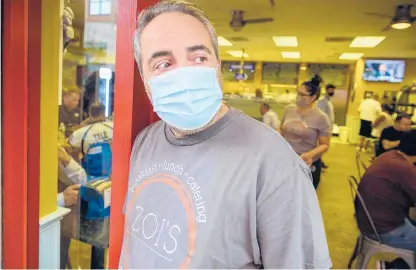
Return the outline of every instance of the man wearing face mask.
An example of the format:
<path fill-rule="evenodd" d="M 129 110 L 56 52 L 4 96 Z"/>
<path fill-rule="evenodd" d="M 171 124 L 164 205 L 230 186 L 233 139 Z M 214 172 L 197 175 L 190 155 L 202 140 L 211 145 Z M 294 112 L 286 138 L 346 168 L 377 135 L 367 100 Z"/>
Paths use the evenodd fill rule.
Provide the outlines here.
<path fill-rule="evenodd" d="M 326 95 L 319 100 L 318 100 L 317 104 L 317 108 L 318 108 L 327 115 L 329 120 L 330 120 L 331 126 L 331 130 L 332 130 L 334 123 L 334 108 L 331 99 L 334 96 L 336 88 L 333 84 L 327 84 L 326 87 Z M 323 167 L 325 169 L 329 167 L 322 161 L 322 169 Z"/>
<path fill-rule="evenodd" d="M 217 38 L 214 28 L 200 8 L 190 3 L 179 1 L 163 1 L 139 14 L 137 31 L 134 36 L 134 44 L 136 60 L 155 111 L 162 120 L 147 128 L 139 134 L 132 149 L 129 181 L 124 210 L 125 216 L 124 239 L 119 268 L 194 268 L 259 268 L 262 264 L 264 268 L 330 268 L 331 264 L 321 215 L 316 195 L 312 186 L 308 167 L 278 134 L 261 123 L 222 103 L 222 86 Z"/>

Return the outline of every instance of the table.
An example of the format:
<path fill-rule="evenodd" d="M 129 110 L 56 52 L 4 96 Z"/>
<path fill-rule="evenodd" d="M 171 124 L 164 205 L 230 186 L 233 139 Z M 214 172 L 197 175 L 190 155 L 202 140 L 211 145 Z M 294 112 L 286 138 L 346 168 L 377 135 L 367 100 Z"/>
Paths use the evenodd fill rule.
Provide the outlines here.
<path fill-rule="evenodd" d="M 109 217 L 108 218 L 93 220 L 81 220 L 80 224 L 80 228 L 78 238 L 79 241 L 83 242 L 92 246 L 91 255 L 91 269 L 105 269 L 104 260 L 105 262 L 105 249 L 109 247 L 109 228 L 110 224 Z"/>

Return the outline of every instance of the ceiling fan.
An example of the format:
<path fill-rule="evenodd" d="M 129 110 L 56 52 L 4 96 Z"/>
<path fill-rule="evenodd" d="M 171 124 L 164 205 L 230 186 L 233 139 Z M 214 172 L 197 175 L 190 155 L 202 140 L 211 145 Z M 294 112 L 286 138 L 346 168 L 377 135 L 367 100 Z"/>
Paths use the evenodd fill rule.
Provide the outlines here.
<path fill-rule="evenodd" d="M 232 18 L 230 22 L 230 27 L 235 31 L 241 31 L 245 25 L 249 24 L 253 24 L 266 23 L 274 21 L 274 19 L 272 18 L 256 18 L 244 20 L 244 15 L 245 11 L 241 10 L 233 10 L 232 13 Z"/>
<path fill-rule="evenodd" d="M 413 6 L 412 4 L 405 4 L 401 5 L 396 5 L 395 15 L 391 16 L 383 14 L 375 13 L 364 13 L 367 15 L 376 16 L 385 18 L 389 18 L 391 20 L 389 25 L 382 29 L 381 31 L 387 31 L 392 29 L 399 29 L 399 30 L 408 28 L 410 27 L 412 23 L 416 21 L 416 16 L 412 16 L 411 11 L 411 10 Z"/>

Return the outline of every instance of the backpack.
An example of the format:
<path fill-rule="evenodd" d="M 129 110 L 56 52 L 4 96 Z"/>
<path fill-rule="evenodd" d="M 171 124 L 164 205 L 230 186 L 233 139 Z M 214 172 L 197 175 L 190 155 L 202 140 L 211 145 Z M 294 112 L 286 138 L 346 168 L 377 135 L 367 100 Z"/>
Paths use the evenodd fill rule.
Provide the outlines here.
<path fill-rule="evenodd" d="M 91 124 L 91 125 L 84 134 L 82 138 L 81 145 L 81 149 L 83 156 L 82 162 L 82 166 L 85 170 L 87 175 L 90 177 L 95 177 L 110 176 L 112 167 L 112 160 L 111 139 L 107 140 L 100 141 L 90 144 L 86 152 L 84 154 L 84 145 L 85 139 L 87 135 L 90 130 L 95 124 Z M 104 125 L 112 129 L 112 127 L 101 122 L 100 124 Z"/>

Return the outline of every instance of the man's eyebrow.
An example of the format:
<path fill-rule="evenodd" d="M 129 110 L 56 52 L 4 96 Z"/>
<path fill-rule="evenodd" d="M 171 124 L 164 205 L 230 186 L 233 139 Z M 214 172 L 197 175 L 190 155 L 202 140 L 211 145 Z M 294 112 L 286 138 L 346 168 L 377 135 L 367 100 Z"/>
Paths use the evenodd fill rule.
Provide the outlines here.
<path fill-rule="evenodd" d="M 187 47 L 187 49 L 186 49 L 188 53 L 196 52 L 197 51 L 202 51 L 200 50 L 207 52 L 208 54 L 212 54 L 211 50 L 207 47 L 204 45 L 195 45 L 193 46 Z"/>
<path fill-rule="evenodd" d="M 149 66 L 151 62 L 151 61 L 155 59 L 156 58 L 166 56 L 171 56 L 172 54 L 172 52 L 167 50 L 163 50 L 161 51 L 157 51 L 153 53 L 152 54 L 148 62 Z"/>

